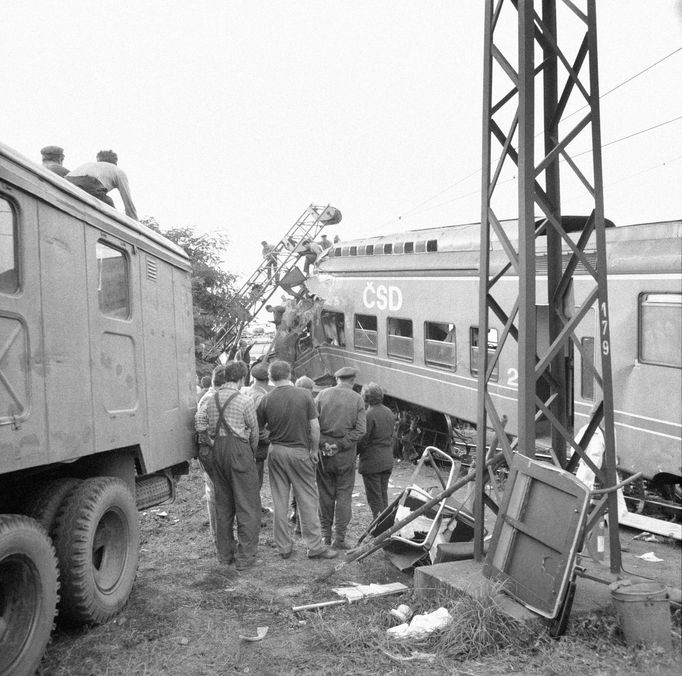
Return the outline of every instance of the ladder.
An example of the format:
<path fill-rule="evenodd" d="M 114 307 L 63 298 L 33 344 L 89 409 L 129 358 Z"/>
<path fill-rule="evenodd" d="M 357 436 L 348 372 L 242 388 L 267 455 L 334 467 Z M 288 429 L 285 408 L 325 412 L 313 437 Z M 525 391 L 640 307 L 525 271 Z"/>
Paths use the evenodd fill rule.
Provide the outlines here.
<path fill-rule="evenodd" d="M 220 329 L 214 342 L 204 353 L 204 359 L 214 359 L 237 343 L 245 327 L 265 306 L 279 286 L 289 293 L 294 293 L 291 287 L 302 283 L 305 279 L 296 266 L 301 248 L 300 244 L 304 239 L 315 240 L 326 226 L 335 224 L 341 221 L 341 212 L 330 205 L 322 206 L 310 204 L 274 246 L 274 251 L 277 262 L 274 266 L 265 258 L 239 289 L 233 298 L 235 309 L 235 318 Z"/>

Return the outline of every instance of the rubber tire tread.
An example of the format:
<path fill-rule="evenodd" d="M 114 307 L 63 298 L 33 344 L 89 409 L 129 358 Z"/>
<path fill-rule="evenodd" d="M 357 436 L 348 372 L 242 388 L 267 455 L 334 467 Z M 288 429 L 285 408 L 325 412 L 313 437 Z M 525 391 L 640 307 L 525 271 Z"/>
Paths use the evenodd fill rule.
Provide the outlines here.
<path fill-rule="evenodd" d="M 32 495 L 26 502 L 22 511 L 28 516 L 39 522 L 45 529 L 50 536 L 54 536 L 57 516 L 60 508 L 64 501 L 80 484 L 81 480 L 74 478 L 58 478 L 49 481 L 32 491 Z"/>
<path fill-rule="evenodd" d="M 59 620 L 72 625 L 88 623 L 103 623 L 119 612 L 128 600 L 136 576 L 139 553 L 139 526 L 137 509 L 134 498 L 123 481 L 113 477 L 98 477 L 84 480 L 78 488 L 64 501 L 58 515 L 54 539 L 61 572 L 61 600 L 59 610 Z M 116 508 L 127 524 L 126 543 L 126 559 L 121 575 L 108 593 L 104 593 L 98 588 L 93 574 L 92 545 L 99 521 L 111 508 Z"/>
<path fill-rule="evenodd" d="M 57 560 L 52 542 L 42 526 L 28 516 L 3 513 L 0 517 L 0 563 L 11 554 L 22 553 L 31 560 L 37 572 L 41 585 L 39 597 L 40 602 L 35 604 L 32 609 L 34 620 L 27 634 L 32 634 L 31 640 L 23 645 L 15 655 L 9 656 L 9 648 L 0 636 L 0 676 L 21 676 L 35 674 L 51 635 L 57 610 L 59 584 Z M 8 625 L 13 621 L 10 615 Z"/>

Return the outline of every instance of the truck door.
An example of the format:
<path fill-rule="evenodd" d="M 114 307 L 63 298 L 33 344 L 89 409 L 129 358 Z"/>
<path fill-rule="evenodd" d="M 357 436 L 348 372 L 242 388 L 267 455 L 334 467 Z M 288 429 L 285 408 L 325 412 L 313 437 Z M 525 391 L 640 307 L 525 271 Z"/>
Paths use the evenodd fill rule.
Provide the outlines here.
<path fill-rule="evenodd" d="M 95 445 L 98 451 L 144 443 L 146 432 L 145 398 L 143 372 L 142 329 L 139 292 L 139 278 L 136 273 L 140 254 L 128 243 L 92 228 L 86 228 L 86 250 L 91 343 L 92 381 L 95 433 Z"/>
<path fill-rule="evenodd" d="M 3 470 L 8 472 L 46 462 L 47 451 L 45 409 L 45 394 L 42 379 L 44 364 L 42 358 L 42 335 L 36 200 L 29 195 L 17 190 L 9 184 L 0 180 L 0 449 L 0 461 Z"/>

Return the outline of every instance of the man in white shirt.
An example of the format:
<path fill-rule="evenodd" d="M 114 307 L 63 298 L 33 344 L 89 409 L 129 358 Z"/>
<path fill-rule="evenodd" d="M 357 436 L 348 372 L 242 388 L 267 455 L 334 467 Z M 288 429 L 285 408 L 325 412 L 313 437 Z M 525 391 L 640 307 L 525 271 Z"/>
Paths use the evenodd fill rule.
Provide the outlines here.
<path fill-rule="evenodd" d="M 133 219 L 138 219 L 135 207 L 131 197 L 127 176 L 117 165 L 118 157 L 116 153 L 111 150 L 103 150 L 97 153 L 96 162 L 88 162 L 79 166 L 67 174 L 66 178 L 75 185 L 110 205 L 114 206 L 113 200 L 106 194 L 115 188 L 119 190 L 124 205 L 126 214 Z"/>

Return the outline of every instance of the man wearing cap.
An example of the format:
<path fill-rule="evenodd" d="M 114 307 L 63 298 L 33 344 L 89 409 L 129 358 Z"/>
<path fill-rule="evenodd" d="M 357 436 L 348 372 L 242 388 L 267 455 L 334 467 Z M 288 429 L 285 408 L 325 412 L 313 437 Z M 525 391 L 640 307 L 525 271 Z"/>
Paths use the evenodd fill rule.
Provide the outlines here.
<path fill-rule="evenodd" d="M 270 437 L 268 457 L 269 478 L 274 511 L 273 521 L 275 545 L 282 559 L 288 559 L 293 551 L 293 543 L 288 527 L 287 512 L 291 488 L 296 499 L 302 535 L 309 558 L 334 558 L 338 553 L 325 546 L 321 536 L 318 508 L 318 495 L 315 480 L 315 465 L 318 459 L 319 447 L 319 425 L 314 401 L 311 393 L 305 389 L 295 387 L 290 379 L 291 369 L 287 362 L 276 360 L 269 365 L 268 374 L 274 388 L 260 400 L 257 412 L 259 427 L 267 426 Z"/>
<path fill-rule="evenodd" d="M 116 187 L 119 192 L 125 207 L 125 213 L 130 217 L 137 220 L 137 213 L 131 197 L 127 176 L 117 165 L 118 157 L 116 153 L 111 150 L 102 150 L 97 153 L 96 162 L 88 162 L 81 165 L 67 174 L 67 180 L 113 207 L 115 202 L 106 194 Z"/>
<path fill-rule="evenodd" d="M 336 386 L 321 391 L 315 400 L 320 422 L 320 444 L 326 448 L 337 449 L 336 453 L 322 456 L 317 468 L 317 478 L 320 508 L 320 521 L 325 542 L 330 544 L 333 527 L 334 534 L 333 549 L 351 549 L 345 541 L 346 531 L 352 515 L 351 501 L 355 478 L 355 465 L 357 442 L 366 432 L 366 414 L 362 396 L 353 390 L 357 370 L 351 367 L 343 367 L 335 373 L 337 382 Z"/>
<path fill-rule="evenodd" d="M 63 177 L 69 173 L 69 170 L 63 166 L 64 152 L 62 147 L 51 145 L 41 149 L 42 165 L 49 170 Z"/>
<path fill-rule="evenodd" d="M 268 374 L 267 367 L 261 363 L 257 363 L 251 370 L 251 376 L 254 382 L 249 386 L 243 386 L 240 391 L 250 397 L 253 401 L 256 409 L 264 396 L 272 389 L 268 384 Z M 264 464 L 267 457 L 269 444 L 269 436 L 268 431 L 262 427 L 259 430 L 259 435 L 258 446 L 255 452 L 260 487 L 262 488 L 264 473 Z"/>
<path fill-rule="evenodd" d="M 321 241 L 319 243 L 320 245 L 323 249 L 324 250 L 328 249 L 332 247 L 332 243 L 328 238 L 327 234 L 322 233 L 321 237 Z"/>

